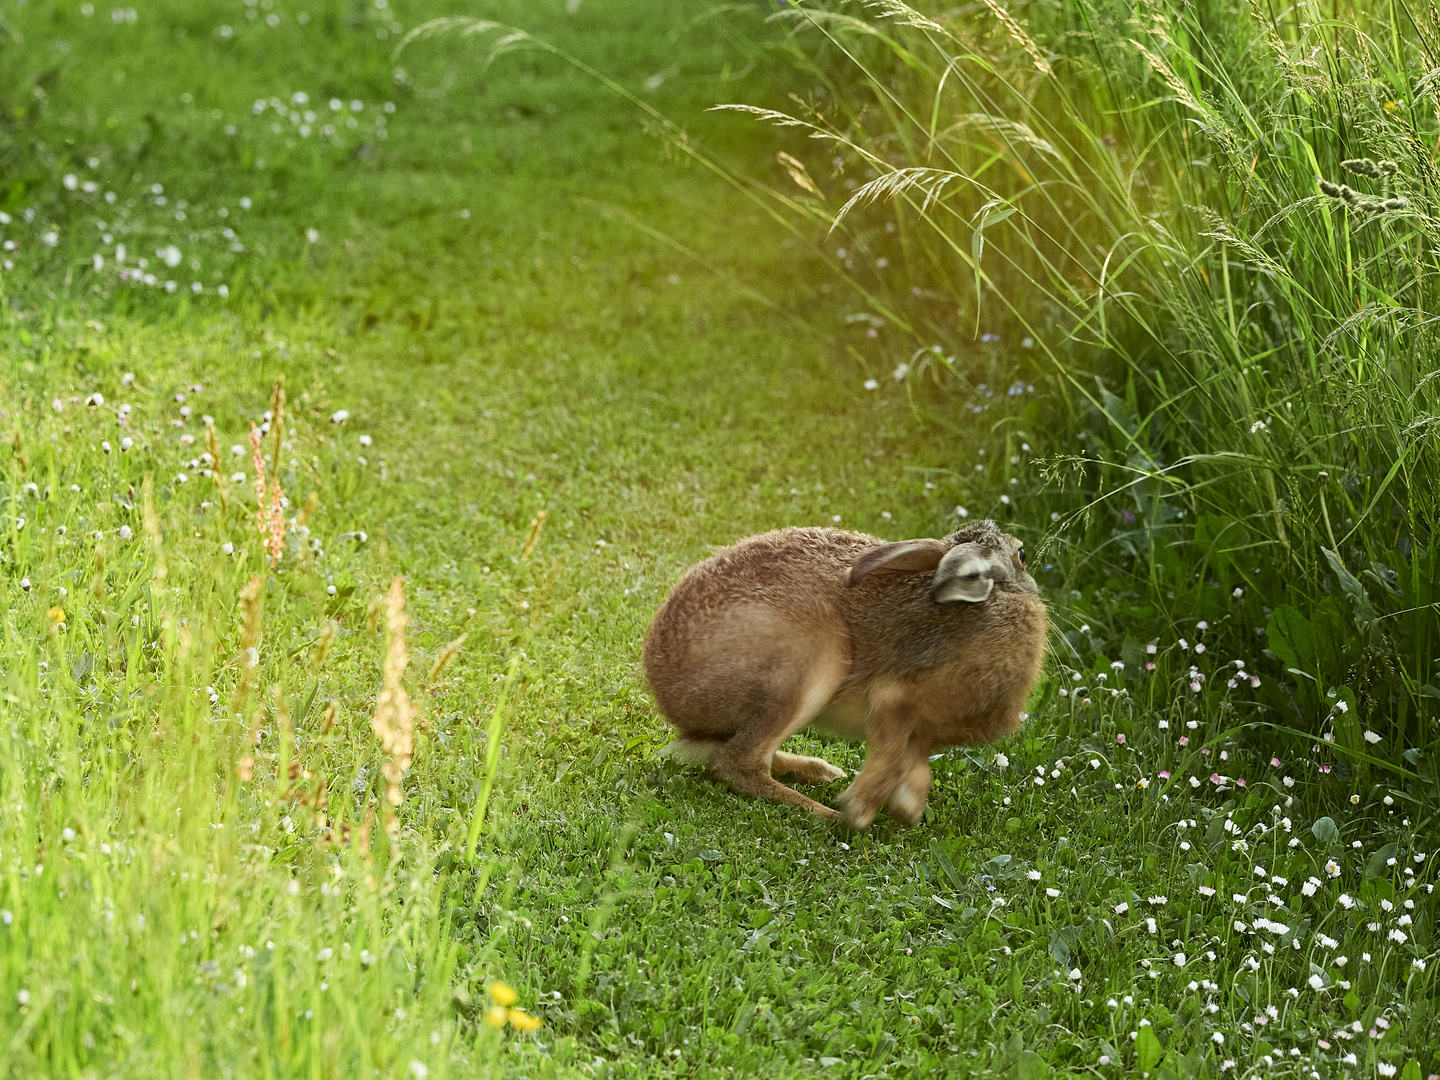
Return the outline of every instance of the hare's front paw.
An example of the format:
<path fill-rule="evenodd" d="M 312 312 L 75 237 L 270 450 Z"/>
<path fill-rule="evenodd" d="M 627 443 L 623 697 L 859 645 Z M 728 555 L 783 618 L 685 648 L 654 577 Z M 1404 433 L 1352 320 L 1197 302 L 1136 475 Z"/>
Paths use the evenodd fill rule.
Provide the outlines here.
<path fill-rule="evenodd" d="M 866 830 L 875 818 L 879 809 L 879 803 L 866 795 L 863 791 L 857 791 L 858 780 L 837 798 L 849 827 L 858 830 Z"/>
<path fill-rule="evenodd" d="M 913 790 L 909 782 L 902 782 L 891 796 L 887 805 L 887 814 L 905 824 L 914 824 L 923 816 L 926 805 L 926 792 Z"/>

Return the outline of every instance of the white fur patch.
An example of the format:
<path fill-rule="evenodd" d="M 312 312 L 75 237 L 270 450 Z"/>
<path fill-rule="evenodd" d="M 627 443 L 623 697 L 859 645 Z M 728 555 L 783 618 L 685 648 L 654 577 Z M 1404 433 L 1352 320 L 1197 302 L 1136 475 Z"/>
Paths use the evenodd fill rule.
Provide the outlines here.
<path fill-rule="evenodd" d="M 658 756 L 675 761 L 681 764 L 696 765 L 708 765 L 716 752 L 723 744 L 717 741 L 677 739 L 660 750 Z"/>

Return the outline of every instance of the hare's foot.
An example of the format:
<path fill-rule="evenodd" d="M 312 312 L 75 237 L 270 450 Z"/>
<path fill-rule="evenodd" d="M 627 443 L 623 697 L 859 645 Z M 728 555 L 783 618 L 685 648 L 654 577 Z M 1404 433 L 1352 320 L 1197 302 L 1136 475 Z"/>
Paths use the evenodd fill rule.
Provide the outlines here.
<path fill-rule="evenodd" d="M 903 823 L 912 825 L 923 816 L 927 804 L 928 792 L 932 782 L 932 775 L 927 759 L 922 754 L 917 761 L 913 761 L 907 773 L 889 796 L 886 807 L 888 815 Z"/>
<path fill-rule="evenodd" d="M 772 757 L 771 770 L 772 776 L 790 776 L 798 783 L 823 783 L 845 778 L 847 774 L 841 769 L 820 758 L 796 755 L 778 751 Z"/>
<path fill-rule="evenodd" d="M 717 779 L 727 782 L 736 794 L 795 804 L 820 817 L 839 818 L 838 812 L 811 799 L 792 788 L 777 782 L 766 770 L 763 758 L 756 759 L 751 755 L 738 759 L 721 753 L 711 760 L 711 772 Z"/>
<path fill-rule="evenodd" d="M 865 790 L 867 785 L 862 784 L 863 772 L 837 799 L 846 822 L 853 829 L 862 831 L 868 828 L 876 816 L 883 800 Z"/>
<path fill-rule="evenodd" d="M 918 763 L 914 763 L 898 777 L 889 769 L 873 767 L 869 761 L 849 787 L 838 798 L 844 816 L 851 827 L 857 830 L 867 829 L 884 805 L 891 817 L 905 824 L 913 824 L 923 816 L 932 779 L 927 762 L 922 758 Z"/>

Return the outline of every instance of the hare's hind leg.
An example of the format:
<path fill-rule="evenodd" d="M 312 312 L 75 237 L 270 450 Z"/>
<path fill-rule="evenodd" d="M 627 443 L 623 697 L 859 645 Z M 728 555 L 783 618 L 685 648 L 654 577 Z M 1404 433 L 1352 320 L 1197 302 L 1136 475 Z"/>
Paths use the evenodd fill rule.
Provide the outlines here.
<path fill-rule="evenodd" d="M 821 758 L 796 755 L 777 750 L 772 757 L 772 776 L 791 776 L 797 783 L 818 783 L 844 779 L 847 775 L 844 770 L 833 765 Z"/>
<path fill-rule="evenodd" d="M 778 672 L 765 705 L 739 727 L 735 734 L 710 756 L 710 772 L 740 794 L 796 804 L 821 817 L 839 817 L 837 812 L 776 781 L 773 774 L 797 763 L 816 763 L 833 772 L 833 767 L 819 760 L 778 753 L 778 747 L 793 733 L 806 725 L 822 710 L 844 678 L 845 666 L 839 656 L 816 662 L 811 658 L 803 671 Z"/>

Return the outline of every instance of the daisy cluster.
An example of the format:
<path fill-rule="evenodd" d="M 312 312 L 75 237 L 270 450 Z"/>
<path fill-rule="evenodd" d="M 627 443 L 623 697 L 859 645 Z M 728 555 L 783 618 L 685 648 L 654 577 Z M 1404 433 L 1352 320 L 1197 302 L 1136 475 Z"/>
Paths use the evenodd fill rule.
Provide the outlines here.
<path fill-rule="evenodd" d="M 26 171 L 46 179 L 21 185 L 0 202 L 0 286 L 13 296 L 62 277 L 83 296 L 111 297 L 116 291 L 229 298 L 240 263 L 250 254 L 267 254 L 266 245 L 301 246 L 321 240 L 317 229 L 288 226 L 286 235 L 271 235 L 261 212 L 273 189 L 272 176 L 289 168 L 339 167 L 388 137 L 398 106 L 381 90 L 327 85 L 323 92 L 291 86 L 264 98 L 197 87 L 150 111 L 147 122 L 184 135 L 190 150 L 167 175 L 157 175 L 153 159 L 137 159 L 132 146 L 148 144 L 125 133 L 125 123 L 112 116 L 108 125 L 67 128 L 64 138 L 23 146 Z M 245 32 L 268 33 L 285 24 L 299 37 L 326 30 L 306 12 L 283 12 L 270 0 L 250 0 L 242 23 L 216 27 L 212 48 L 228 51 Z M 125 35 L 147 12 L 124 7 L 106 11 L 81 5 L 78 35 Z M 370 3 L 359 14 L 386 36 L 404 31 L 387 4 Z M 61 96 L 44 93 L 37 98 L 38 110 L 64 108 Z M 396 67 L 388 80 L 398 87 L 409 83 L 409 75 Z"/>
<path fill-rule="evenodd" d="M 251 108 L 251 117 L 261 122 L 250 129 L 258 143 L 268 136 L 281 137 L 287 150 L 295 148 L 300 140 L 316 139 L 341 148 L 350 148 L 364 138 L 385 139 L 388 135 L 388 119 L 397 111 L 394 102 L 368 108 L 366 102 L 359 98 L 344 99 L 337 97 L 312 102 L 309 92 L 297 90 L 284 97 L 257 98 Z M 227 125 L 227 134 L 235 134 L 234 125 Z"/>
<path fill-rule="evenodd" d="M 1200 709 L 1192 682 L 1223 697 L 1249 684 L 1248 664 L 1231 661 L 1220 668 L 1226 682 L 1185 662 L 1165 691 L 1178 707 L 1158 717 L 1135 701 L 1146 674 L 1119 662 L 1099 673 L 1068 670 L 1051 692 L 1064 752 L 1031 766 L 996 753 L 988 766 L 1005 785 L 1002 813 L 1040 814 L 1055 797 L 1072 799 L 1075 811 L 1124 816 L 1145 857 L 1131 870 L 1100 883 L 1077 862 L 1039 860 L 1015 884 L 1029 891 L 1028 903 L 1009 896 L 1006 920 L 1049 937 L 1054 971 L 1040 982 L 1073 994 L 1080 1016 L 1099 1017 L 1096 1065 L 1114 1076 L 1152 1070 L 1162 1058 L 1203 1057 L 1222 1073 L 1237 1075 L 1354 1076 L 1440 1073 L 1440 1060 L 1429 1060 L 1430 1002 L 1435 996 L 1435 851 L 1405 812 L 1417 795 L 1377 777 L 1356 792 L 1341 791 L 1320 743 L 1292 763 L 1257 751 L 1220 708 Z M 1075 943 L 1092 934 L 1108 943 L 1105 949 L 1084 949 Z M 1174 651 L 1197 658 L 1195 648 L 1182 640 Z"/>
<path fill-rule="evenodd" d="M 189 295 L 209 294 L 229 298 L 229 279 L 239 258 L 250 249 L 246 239 L 253 199 L 243 195 L 224 202 L 195 201 L 176 195 L 161 182 L 116 177 L 100 156 L 94 156 L 56 178 L 52 188 L 33 191 L 34 203 L 14 213 L 0 210 L 0 271 L 33 280 L 65 267 L 94 293 L 108 295 L 118 286 Z"/>

